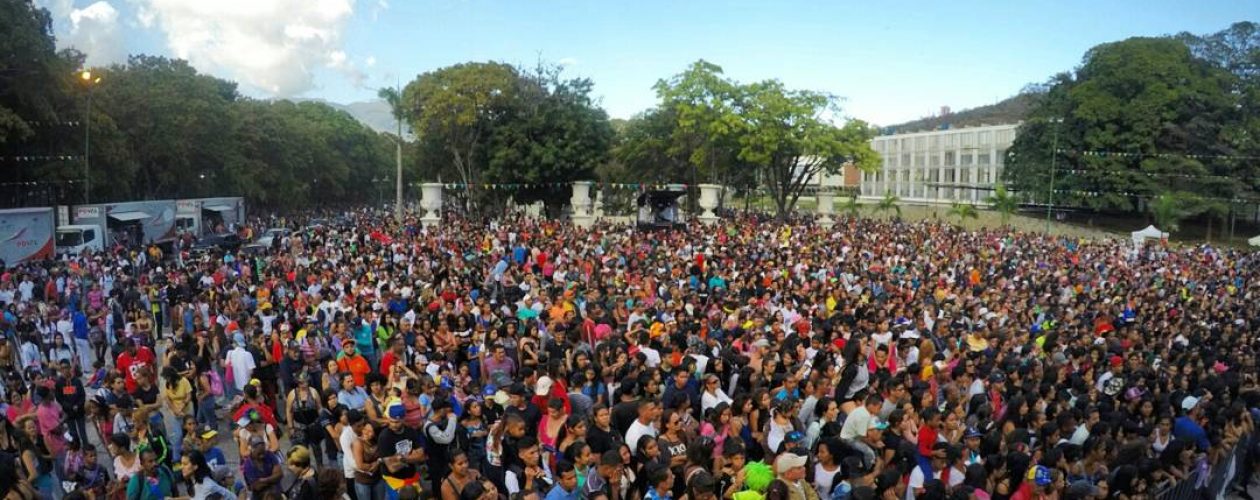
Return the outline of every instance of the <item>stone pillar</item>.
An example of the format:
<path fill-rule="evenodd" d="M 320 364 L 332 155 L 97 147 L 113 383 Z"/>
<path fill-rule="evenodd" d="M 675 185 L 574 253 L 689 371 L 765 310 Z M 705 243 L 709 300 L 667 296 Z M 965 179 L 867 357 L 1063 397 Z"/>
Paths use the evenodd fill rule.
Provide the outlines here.
<path fill-rule="evenodd" d="M 441 222 L 441 214 L 443 203 L 443 183 L 423 183 L 421 186 L 422 190 L 421 207 L 423 214 L 420 219 L 423 227 L 431 227 L 435 226 Z"/>
<path fill-rule="evenodd" d="M 834 202 L 835 192 L 828 190 L 817 192 L 816 198 L 818 204 L 817 209 L 819 217 L 819 223 L 824 227 L 829 228 L 834 225 L 834 220 L 830 217 L 834 212 Z"/>
<path fill-rule="evenodd" d="M 593 214 L 597 220 L 604 216 L 604 200 L 603 189 L 601 189 L 596 192 L 596 196 L 593 205 Z"/>
<path fill-rule="evenodd" d="M 712 211 L 719 206 L 719 197 L 722 187 L 721 185 L 711 184 L 699 184 L 700 195 L 698 202 L 699 206 L 703 211 L 697 219 L 706 224 L 713 224 L 720 218 Z"/>
<path fill-rule="evenodd" d="M 590 197 L 590 190 L 593 183 L 590 181 L 576 181 L 572 183 L 572 194 L 570 202 L 572 212 L 571 217 L 572 222 L 579 227 L 588 228 L 594 223 L 595 217 L 590 213 L 590 209 L 592 201 Z"/>

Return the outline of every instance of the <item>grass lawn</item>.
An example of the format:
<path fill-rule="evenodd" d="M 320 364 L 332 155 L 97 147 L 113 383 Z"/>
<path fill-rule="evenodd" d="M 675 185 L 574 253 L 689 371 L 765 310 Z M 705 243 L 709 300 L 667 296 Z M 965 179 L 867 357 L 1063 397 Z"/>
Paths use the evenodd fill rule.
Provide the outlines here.
<path fill-rule="evenodd" d="M 1051 234 L 1090 239 L 1113 238 L 1128 239 L 1131 232 L 1145 227 L 1151 223 L 1149 219 L 1138 215 L 1124 216 L 1068 212 L 1064 214 L 1064 220 L 1051 221 L 1050 228 Z M 931 205 L 901 204 L 901 217 L 906 220 L 943 219 L 958 224 L 957 218 L 949 216 L 950 207 L 946 205 Z M 1180 231 L 1172 235 L 1171 239 L 1174 243 L 1197 244 L 1208 241 L 1207 220 L 1193 220 L 1182 221 Z M 1016 230 L 1023 232 L 1042 232 L 1046 230 L 1045 213 L 1028 210 L 1013 215 L 1008 223 Z M 1001 227 L 1002 223 L 999 213 L 977 206 L 979 218 L 963 220 L 962 226 L 969 229 L 985 229 Z M 1260 233 L 1260 227 L 1239 218 L 1236 223 L 1234 239 L 1228 245 L 1243 248 L 1247 246 L 1246 239 Z M 860 217 L 891 218 L 895 212 L 876 212 L 874 202 L 859 202 L 864 205 Z M 1220 245 L 1228 234 L 1228 228 L 1217 221 L 1212 224 L 1212 243 Z M 774 211 L 774 203 L 767 197 L 759 197 L 748 200 L 750 208 L 761 210 Z M 802 197 L 797 204 L 797 212 L 816 212 L 817 200 L 811 197 Z M 745 200 L 736 198 L 728 205 L 733 208 L 743 208 Z M 840 207 L 848 200 L 837 197 L 836 202 L 836 217 L 845 215 L 839 213 Z"/>

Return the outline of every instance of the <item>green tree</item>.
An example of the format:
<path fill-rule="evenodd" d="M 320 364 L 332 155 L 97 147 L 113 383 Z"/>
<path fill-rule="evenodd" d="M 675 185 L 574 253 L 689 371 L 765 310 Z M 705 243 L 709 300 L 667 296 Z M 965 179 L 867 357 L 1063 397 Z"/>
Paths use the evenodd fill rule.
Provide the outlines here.
<path fill-rule="evenodd" d="M 978 219 L 979 213 L 975 205 L 956 202 L 953 202 L 947 215 L 958 218 L 960 226 L 965 219 Z"/>
<path fill-rule="evenodd" d="M 872 206 L 872 210 L 881 213 L 892 211 L 899 218 L 901 215 L 900 198 L 889 190 L 885 194 L 876 204 Z"/>
<path fill-rule="evenodd" d="M 740 117 L 743 121 L 739 157 L 758 168 L 779 216 L 784 218 L 793 208 L 807 186 L 816 181 L 817 175 L 838 173 L 845 163 L 851 163 L 862 170 L 873 171 L 878 166 L 878 156 L 869 146 L 875 130 L 862 121 L 850 120 L 841 128 L 820 117 L 825 115 L 840 116 L 836 97 L 822 92 L 786 89 L 781 82 L 771 80 L 749 85 L 743 89 Z"/>
<path fill-rule="evenodd" d="M 606 163 L 613 139 L 613 131 L 606 113 L 596 105 L 591 96 L 593 84 L 589 79 L 562 79 L 560 66 L 540 64 L 533 72 L 523 74 L 516 91 L 503 116 L 491 128 L 486 147 L 488 159 L 484 176 L 487 182 L 506 184 L 562 183 L 538 188 L 518 188 L 510 191 L 517 202 L 526 203 L 541 200 L 556 208 L 570 197 L 569 182 L 594 179 L 596 165 Z M 494 198 L 501 200 L 507 198 L 501 195 Z"/>
<path fill-rule="evenodd" d="M 1190 191 L 1230 197 L 1237 188 L 1231 183 L 1206 184 L 1197 181 L 1230 172 L 1200 155 L 1230 154 L 1230 148 L 1221 139 L 1224 128 L 1236 111 L 1238 102 L 1231 92 L 1234 76 L 1219 66 L 1194 56 L 1184 42 L 1170 38 L 1134 38 L 1091 48 L 1075 73 L 1055 76 L 1037 101 L 1009 151 L 1004 175 L 1007 182 L 1020 192 L 1048 192 L 1052 165 L 1075 173 L 1057 176 L 1054 188 L 1069 194 L 1056 196 L 1056 204 L 1082 205 L 1101 210 L 1133 210 L 1140 199 L 1152 197 L 1180 181 L 1184 189 L 1186 176 L 1194 179 Z M 1064 153 L 1052 157 L 1055 142 Z M 1108 154 L 1081 154 L 1076 151 L 1102 151 Z"/>
<path fill-rule="evenodd" d="M 475 186 L 483 181 L 483 171 L 487 162 L 485 145 L 496 122 L 504 116 L 520 88 L 521 79 L 517 70 L 509 65 L 495 62 L 458 64 L 422 74 L 404 88 L 402 97 L 413 131 L 430 146 L 421 150 L 430 153 L 440 151 L 444 156 L 442 163 L 452 167 L 466 188 L 466 196 L 471 200 Z"/>
<path fill-rule="evenodd" d="M 654 88 L 661 103 L 660 108 L 668 111 L 666 115 L 674 120 L 668 138 L 670 154 L 685 160 L 688 167 L 687 183 L 696 184 L 707 182 L 728 185 L 734 184 L 738 168 L 746 166 L 737 160 L 740 147 L 738 140 L 745 124 L 738 115 L 741 98 L 739 85 L 725 77 L 721 66 L 699 59 L 681 73 L 657 82 Z M 694 201 L 697 197 L 688 198 Z"/>
<path fill-rule="evenodd" d="M 840 211 L 850 217 L 856 219 L 861 213 L 862 206 L 858 201 L 858 197 L 855 195 L 851 195 L 841 204 Z"/>
<path fill-rule="evenodd" d="M 987 197 L 985 201 L 994 210 L 999 214 L 1002 224 L 1007 225 L 1011 217 L 1018 209 L 1018 201 L 1006 188 L 1004 184 L 999 183 L 995 186 L 993 194 Z"/>
<path fill-rule="evenodd" d="M 1194 213 L 1193 207 L 1199 202 L 1198 196 L 1192 193 L 1181 191 L 1169 191 L 1163 193 L 1151 200 L 1148 209 L 1158 228 L 1169 233 L 1174 233 L 1180 231 L 1180 222 Z"/>

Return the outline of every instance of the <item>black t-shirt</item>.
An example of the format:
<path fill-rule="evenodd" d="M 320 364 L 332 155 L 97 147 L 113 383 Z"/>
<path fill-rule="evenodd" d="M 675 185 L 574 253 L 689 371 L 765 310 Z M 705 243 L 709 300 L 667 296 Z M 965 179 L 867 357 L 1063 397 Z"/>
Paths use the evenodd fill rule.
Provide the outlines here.
<path fill-rule="evenodd" d="M 614 431 L 623 435 L 627 432 L 629 428 L 638 417 L 638 400 L 617 403 L 611 410 L 611 426 Z"/>
<path fill-rule="evenodd" d="M 611 430 L 605 431 L 596 426 L 591 426 L 587 433 L 586 440 L 591 449 L 593 455 L 598 456 L 606 451 L 618 448 L 623 438 L 618 434 Z"/>
<path fill-rule="evenodd" d="M 380 458 L 399 456 L 407 456 L 414 450 L 422 447 L 422 440 L 418 431 L 405 427 L 400 431 L 395 431 L 387 426 L 381 433 L 377 442 L 377 448 Z M 392 472 L 387 468 L 383 468 L 382 472 L 385 476 L 402 479 L 410 478 L 416 474 L 416 468 L 414 464 L 404 462 L 402 469 Z"/>
<path fill-rule="evenodd" d="M 137 386 L 133 397 L 142 404 L 147 405 L 152 405 L 157 403 L 159 395 L 159 388 L 155 385 L 151 385 L 146 389 L 143 387 Z"/>

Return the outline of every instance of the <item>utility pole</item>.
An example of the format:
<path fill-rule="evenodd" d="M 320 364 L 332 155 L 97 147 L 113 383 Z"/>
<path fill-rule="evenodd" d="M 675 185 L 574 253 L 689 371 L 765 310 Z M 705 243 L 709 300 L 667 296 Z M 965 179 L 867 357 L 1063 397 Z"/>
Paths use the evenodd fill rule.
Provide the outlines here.
<path fill-rule="evenodd" d="M 396 86 L 395 90 L 397 98 L 397 102 L 393 103 L 396 107 L 394 111 L 397 124 L 396 153 L 396 184 L 395 189 L 396 193 L 395 208 L 395 218 L 397 222 L 401 224 L 403 220 L 403 191 L 402 168 L 402 115 L 401 110 L 402 102 L 402 98 L 399 81 L 396 78 Z"/>
<path fill-rule="evenodd" d="M 79 75 L 82 80 L 87 87 L 87 105 L 84 113 L 85 117 L 85 141 L 84 156 L 84 204 L 90 204 L 90 141 L 92 98 L 94 86 L 101 81 L 100 77 L 93 77 L 90 71 L 82 70 Z"/>
<path fill-rule="evenodd" d="M 1058 143 L 1060 125 L 1062 118 L 1056 118 L 1051 120 L 1055 125 L 1052 145 L 1052 158 L 1049 187 L 1049 191 L 1046 215 L 1046 230 L 1047 236 L 1051 234 L 1055 184 L 1055 179 L 1057 167 Z"/>

